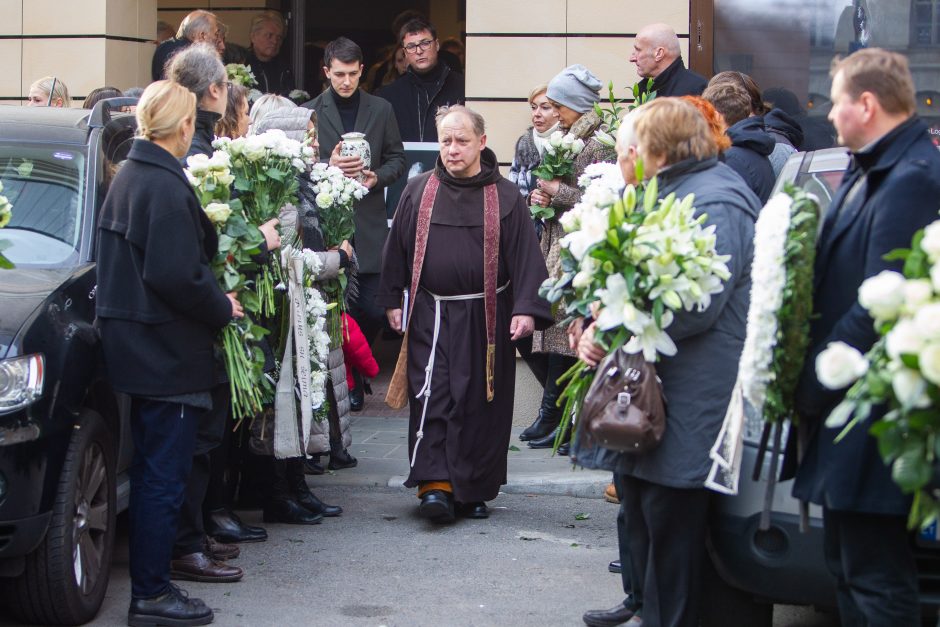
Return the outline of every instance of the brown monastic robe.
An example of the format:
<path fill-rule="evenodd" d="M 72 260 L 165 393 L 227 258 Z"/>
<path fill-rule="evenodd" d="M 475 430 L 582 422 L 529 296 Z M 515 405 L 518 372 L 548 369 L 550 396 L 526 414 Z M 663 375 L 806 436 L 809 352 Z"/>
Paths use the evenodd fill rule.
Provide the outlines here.
<path fill-rule="evenodd" d="M 496 156 L 485 148 L 481 158 L 482 172 L 476 176 L 460 180 L 450 176 L 439 160 L 435 171 L 411 179 L 402 194 L 384 250 L 381 286 L 375 302 L 386 310 L 401 307 L 402 290 L 410 286 L 415 246 L 418 209 L 429 176 L 438 176 L 441 181 L 432 212 L 426 252 L 409 328 L 408 343 L 408 385 L 410 401 L 409 457 L 414 448 L 424 400 L 415 396 L 424 384 L 432 343 L 435 311 L 434 299 L 428 292 L 443 296 L 482 293 L 484 289 L 483 237 L 483 186 L 496 183 L 500 208 L 500 230 L 497 286 L 510 285 L 497 296 L 494 400 L 487 402 L 485 367 L 487 342 L 484 299 L 441 301 L 441 321 L 433 371 L 432 386 L 421 440 L 406 486 L 413 487 L 424 481 L 451 481 L 456 501 L 468 503 L 494 499 L 506 479 L 507 455 L 512 423 L 515 375 L 515 349 L 510 339 L 509 325 L 513 315 L 531 315 L 541 330 L 553 323 L 549 304 L 537 292 L 547 273 L 527 206 L 515 186 L 499 174 Z"/>

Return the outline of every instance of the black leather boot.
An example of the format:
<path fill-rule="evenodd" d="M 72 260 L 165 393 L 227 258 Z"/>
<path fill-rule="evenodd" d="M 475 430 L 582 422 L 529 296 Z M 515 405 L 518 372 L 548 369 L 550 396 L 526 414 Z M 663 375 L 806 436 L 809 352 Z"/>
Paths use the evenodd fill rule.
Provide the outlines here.
<path fill-rule="evenodd" d="M 292 494 L 296 501 L 313 514 L 317 514 L 326 517 L 333 517 L 341 515 L 343 510 L 338 506 L 325 504 L 311 491 L 305 479 L 303 469 L 303 460 L 299 458 L 287 460 L 287 478 Z"/>
<path fill-rule="evenodd" d="M 225 507 L 209 511 L 205 517 L 205 528 L 207 534 L 224 543 L 261 542 L 267 540 L 267 533 L 264 528 L 247 525 L 233 512 Z"/>
<path fill-rule="evenodd" d="M 342 444 L 342 440 L 336 440 L 330 439 L 330 460 L 328 466 L 329 470 L 336 470 L 356 467 L 358 463 L 356 458 L 352 456 Z"/>
<path fill-rule="evenodd" d="M 270 496 L 265 503 L 263 510 L 263 521 L 271 523 L 302 524 L 316 524 L 322 521 L 323 516 L 310 511 L 297 502 L 290 488 L 287 460 L 280 460 L 276 459 L 271 461 L 273 470 Z"/>
<path fill-rule="evenodd" d="M 544 390 L 538 416 L 532 424 L 520 434 L 519 440 L 530 442 L 543 439 L 555 430 L 560 422 L 562 409 L 556 405 L 563 388 L 556 382 L 574 363 L 573 358 L 549 353 L 546 357 L 546 369 Z M 545 448 L 541 446 L 532 448 Z"/>
<path fill-rule="evenodd" d="M 534 449 L 553 448 L 555 443 L 558 429 L 556 427 L 553 431 L 544 437 L 536 440 L 532 440 L 528 442 L 528 447 Z M 566 428 L 563 438 L 559 447 L 559 453 L 565 455 L 567 454 L 567 445 L 569 444 L 570 436 L 570 428 Z"/>

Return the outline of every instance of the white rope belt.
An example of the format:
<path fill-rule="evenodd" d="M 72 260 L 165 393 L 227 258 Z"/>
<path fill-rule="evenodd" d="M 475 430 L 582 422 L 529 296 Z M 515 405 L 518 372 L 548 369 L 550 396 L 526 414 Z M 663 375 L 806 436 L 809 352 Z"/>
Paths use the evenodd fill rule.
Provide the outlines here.
<path fill-rule="evenodd" d="M 428 363 L 425 369 L 425 379 L 423 385 L 414 398 L 424 397 L 421 418 L 416 437 L 415 445 L 412 453 L 410 466 L 414 467 L 418 447 L 424 436 L 423 429 L 425 422 L 426 413 L 431 391 L 432 376 L 434 367 L 436 348 L 439 337 L 441 318 L 441 301 L 463 301 L 484 299 L 485 293 L 479 293 L 445 296 L 438 295 L 425 289 L 433 297 L 435 308 L 435 314 L 431 349 Z M 510 282 L 497 288 L 496 293 L 501 293 L 508 287 Z"/>

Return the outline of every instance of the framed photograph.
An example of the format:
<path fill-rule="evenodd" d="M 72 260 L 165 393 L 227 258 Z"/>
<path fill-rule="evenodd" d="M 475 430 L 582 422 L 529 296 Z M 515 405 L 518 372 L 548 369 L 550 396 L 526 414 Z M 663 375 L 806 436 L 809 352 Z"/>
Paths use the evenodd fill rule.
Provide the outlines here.
<path fill-rule="evenodd" d="M 385 191 L 387 216 L 390 224 L 403 190 L 408 180 L 434 168 L 439 154 L 439 144 L 435 142 L 403 142 L 406 158 L 406 167 L 405 174 L 392 184 L 387 187 Z"/>

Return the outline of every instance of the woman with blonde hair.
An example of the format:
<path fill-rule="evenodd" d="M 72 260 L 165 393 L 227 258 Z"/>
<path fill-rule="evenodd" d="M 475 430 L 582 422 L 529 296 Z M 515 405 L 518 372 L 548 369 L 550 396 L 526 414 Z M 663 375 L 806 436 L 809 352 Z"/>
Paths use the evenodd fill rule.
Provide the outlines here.
<path fill-rule="evenodd" d="M 655 98 L 631 118 L 633 138 L 626 137 L 632 129 L 622 124 L 617 148 L 623 163 L 634 149 L 644 163 L 645 176 L 657 176 L 660 199 L 674 192 L 679 199 L 694 192 L 696 215 L 706 215 L 706 226 L 715 227 L 717 253 L 730 256 L 731 276 L 704 311 L 678 312 L 667 331 L 679 350 L 675 356 L 660 360 L 655 366 L 668 402 L 665 433 L 659 447 L 639 455 L 604 451 L 580 438 L 573 447 L 572 456 L 583 464 L 603 459 L 602 467 L 614 471 L 621 488 L 624 528 L 618 530 L 618 543 L 628 547 L 629 563 L 631 592 L 621 603 L 608 610 L 591 610 L 582 617 L 587 626 L 626 624 L 630 625 L 691 627 L 698 624 L 705 551 L 709 493 L 703 485 L 711 465 L 709 452 L 718 435 L 737 376 L 736 366 L 743 346 L 750 291 L 754 225 L 762 204 L 734 171 L 718 160 L 718 150 L 707 122 L 694 105 L 679 98 Z M 594 343 L 593 323 L 580 336 L 577 356 L 593 368 L 606 355 L 604 350 Z"/>
<path fill-rule="evenodd" d="M 218 241 L 214 227 L 203 212 L 179 161 L 188 152 L 194 132 L 197 99 L 189 90 L 171 81 L 156 81 L 145 90 L 137 106 L 138 136 L 104 200 L 98 225 L 97 307 L 106 373 L 113 388 L 131 396 L 131 432 L 136 452 L 130 471 L 131 484 L 129 553 L 132 596 L 128 617 L 128 625 L 178 624 L 201 625 L 213 621 L 213 612 L 200 600 L 191 598 L 170 582 L 170 564 L 180 511 L 189 476 L 200 418 L 212 405 L 210 393 L 217 379 L 213 349 L 218 332 L 233 318 L 244 315 L 235 295 L 222 292 L 208 264 L 217 252 Z"/>
<path fill-rule="evenodd" d="M 27 106 L 66 108 L 71 107 L 71 101 L 68 89 L 64 82 L 53 76 L 46 76 L 34 82 L 29 89 L 27 102 Z"/>

